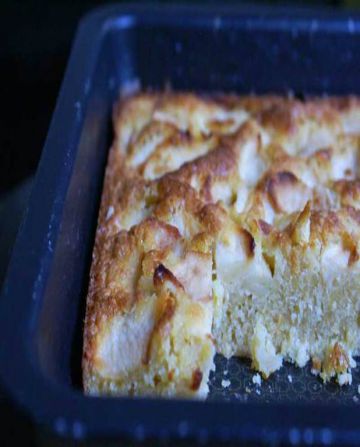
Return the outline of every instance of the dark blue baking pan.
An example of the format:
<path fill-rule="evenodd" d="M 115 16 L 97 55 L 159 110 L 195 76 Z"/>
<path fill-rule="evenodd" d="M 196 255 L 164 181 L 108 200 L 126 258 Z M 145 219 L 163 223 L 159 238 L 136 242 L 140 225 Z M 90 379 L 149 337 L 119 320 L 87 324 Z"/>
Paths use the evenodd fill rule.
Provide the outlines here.
<path fill-rule="evenodd" d="M 233 383 L 224 393 L 215 374 L 212 378 L 210 398 L 206 401 L 115 398 L 90 398 L 83 395 L 81 387 L 81 366 L 82 330 L 88 277 L 107 152 L 111 142 L 111 108 L 120 91 L 130 91 L 140 87 L 161 89 L 170 84 L 173 89 L 220 92 L 291 93 L 301 98 L 307 94 L 360 94 L 360 18 L 354 14 L 319 11 L 298 11 L 248 7 L 228 7 L 132 6 L 103 7 L 85 17 L 80 24 L 43 153 L 28 208 L 16 242 L 0 302 L 0 378 L 10 397 L 34 422 L 41 432 L 65 441 L 97 442 L 109 445 L 112 441 L 125 440 L 131 444 L 176 445 L 185 443 L 214 445 L 248 443 L 327 445 L 360 444 L 360 410 L 354 386 L 340 392 L 336 386 L 323 386 L 314 377 L 308 382 L 303 371 L 287 366 L 259 390 L 242 394 L 252 375 L 246 363 L 238 361 L 224 365 L 225 359 L 217 359 L 224 373 L 228 367 Z"/>

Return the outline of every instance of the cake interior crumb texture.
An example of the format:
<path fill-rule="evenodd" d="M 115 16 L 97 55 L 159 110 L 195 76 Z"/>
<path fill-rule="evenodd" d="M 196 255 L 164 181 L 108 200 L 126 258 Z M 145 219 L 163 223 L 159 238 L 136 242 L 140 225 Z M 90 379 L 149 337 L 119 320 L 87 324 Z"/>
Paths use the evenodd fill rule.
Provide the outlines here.
<path fill-rule="evenodd" d="M 115 394 L 207 397 L 209 373 L 214 367 L 214 355 L 249 357 L 264 380 L 288 361 L 302 367 L 310 361 L 312 372 L 325 381 L 335 380 L 341 385 L 352 383 L 351 369 L 356 365 L 353 357 L 360 354 L 360 264 L 359 260 L 360 206 L 359 157 L 360 101 L 357 97 L 308 98 L 302 101 L 290 97 L 266 96 L 199 95 L 180 93 L 141 93 L 118 101 L 114 108 L 113 119 L 115 137 L 109 154 L 92 263 L 85 321 L 83 359 L 83 381 L 86 394 Z"/>

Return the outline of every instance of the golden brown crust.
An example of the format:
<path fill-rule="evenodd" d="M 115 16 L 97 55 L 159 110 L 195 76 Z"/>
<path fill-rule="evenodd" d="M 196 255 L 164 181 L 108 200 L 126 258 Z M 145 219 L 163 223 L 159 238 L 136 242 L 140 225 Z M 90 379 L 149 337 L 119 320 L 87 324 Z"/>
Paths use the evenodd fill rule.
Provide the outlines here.
<path fill-rule="evenodd" d="M 295 268 L 305 247 L 336 243 L 349 252 L 349 268 L 358 262 L 358 242 L 360 234 L 360 184 L 358 178 L 359 126 L 360 100 L 354 97 L 342 98 L 311 98 L 305 101 L 277 96 L 248 97 L 226 96 L 202 97 L 190 94 L 167 93 L 142 93 L 118 102 L 115 106 L 113 116 L 115 135 L 106 170 L 90 277 L 84 333 L 83 369 L 85 390 L 90 390 L 97 374 L 95 363 L 98 347 L 98 339 L 111 319 L 133 312 L 152 295 L 159 297 L 152 334 L 176 318 L 177 300 L 175 292 L 161 292 L 165 279 L 180 293 L 196 302 L 198 297 L 191 294 L 202 294 L 203 304 L 210 299 L 206 283 L 199 289 L 184 283 L 193 275 L 203 275 L 211 266 L 214 244 L 228 234 L 239 234 L 246 259 L 253 258 L 259 241 L 268 263 L 272 260 L 270 251 L 279 248 Z M 189 387 L 195 392 L 204 380 L 202 370 L 194 367 Z M 154 336 L 150 335 L 145 362 L 149 363 Z M 198 270 L 185 268 L 198 261 L 202 267 Z M 191 311 L 195 318 L 201 307 L 194 306 Z M 329 357 L 329 362 L 338 357 L 336 349 Z M 168 377 L 174 378 L 174 371 L 168 370 Z"/>
<path fill-rule="evenodd" d="M 199 389 L 201 382 L 203 378 L 203 374 L 198 367 L 197 369 L 193 371 L 192 378 L 191 390 L 196 391 Z"/>

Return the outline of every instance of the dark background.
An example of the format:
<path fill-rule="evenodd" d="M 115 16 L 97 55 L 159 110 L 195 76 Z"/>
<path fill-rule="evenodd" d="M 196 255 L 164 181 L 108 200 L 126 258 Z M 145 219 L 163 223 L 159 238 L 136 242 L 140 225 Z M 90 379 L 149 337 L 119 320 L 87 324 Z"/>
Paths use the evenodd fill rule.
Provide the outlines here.
<path fill-rule="evenodd" d="M 71 1 L 20 1 L 0 0 L 0 31 L 1 35 L 0 54 L 1 96 L 0 119 L 0 287 L 4 277 L 11 249 L 32 182 L 58 93 L 77 24 L 81 16 L 94 7 L 108 3 L 93 0 Z M 34 445 L 34 432 L 32 426 L 21 413 L 13 408 L 0 390 L 0 445 Z M 267 3 L 314 6 L 324 5 L 332 8 L 355 7 L 360 6 L 360 0 L 304 0 L 288 2 L 273 1 Z M 225 3 L 240 3 L 233 0 Z"/>

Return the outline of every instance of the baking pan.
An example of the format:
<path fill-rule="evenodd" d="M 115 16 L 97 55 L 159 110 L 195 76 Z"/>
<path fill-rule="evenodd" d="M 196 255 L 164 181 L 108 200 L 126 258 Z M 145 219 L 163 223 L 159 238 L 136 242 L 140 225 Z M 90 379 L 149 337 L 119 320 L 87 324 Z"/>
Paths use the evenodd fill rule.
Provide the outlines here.
<path fill-rule="evenodd" d="M 247 443 L 327 445 L 360 444 L 359 372 L 355 370 L 353 386 L 341 389 L 332 384 L 324 385 L 304 370 L 287 365 L 259 388 L 251 382 L 253 374 L 247 361 L 217 357 L 217 373 L 211 377 L 209 400 L 203 402 L 171 399 L 117 398 L 90 398 L 83 395 L 81 388 L 81 367 L 82 331 L 88 276 L 105 164 L 111 140 L 111 107 L 120 90 L 128 92 L 140 88 L 161 89 L 170 84 L 173 89 L 217 92 L 258 93 L 274 92 L 302 97 L 307 94 L 360 94 L 360 19 L 355 14 L 246 7 L 112 6 L 96 10 L 81 21 L 44 149 L 30 201 L 17 239 L 0 303 L 0 377 L 9 394 L 43 432 L 62 440 L 106 442 L 122 439 L 134 443 L 175 444 L 188 442 L 213 445 Z"/>

